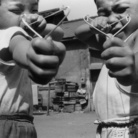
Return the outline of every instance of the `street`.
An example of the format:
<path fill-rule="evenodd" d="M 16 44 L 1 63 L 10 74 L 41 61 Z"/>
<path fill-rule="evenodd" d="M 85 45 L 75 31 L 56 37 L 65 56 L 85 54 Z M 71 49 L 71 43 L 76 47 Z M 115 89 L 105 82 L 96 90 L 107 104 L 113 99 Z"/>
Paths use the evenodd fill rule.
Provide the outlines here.
<path fill-rule="evenodd" d="M 67 113 L 62 113 L 53 112 L 51 111 L 49 116 L 48 117 L 46 113 L 44 114 L 34 114 L 34 123 L 37 131 L 38 137 L 39 138 L 95 138 L 96 128 L 97 126 L 93 123 L 96 118 L 96 116 L 94 112 L 85 113 L 81 112 Z"/>

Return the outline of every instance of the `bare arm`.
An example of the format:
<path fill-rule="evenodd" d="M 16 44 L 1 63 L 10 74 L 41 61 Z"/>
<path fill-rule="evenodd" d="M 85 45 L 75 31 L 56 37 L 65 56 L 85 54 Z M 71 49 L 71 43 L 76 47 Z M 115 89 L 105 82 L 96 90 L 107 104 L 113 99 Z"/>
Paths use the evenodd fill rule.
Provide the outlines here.
<path fill-rule="evenodd" d="M 11 40 L 9 47 L 9 50 L 11 54 L 13 59 L 16 63 L 22 67 L 28 68 L 27 59 L 27 52 L 30 46 L 31 46 L 31 42 L 24 37 L 25 36 L 19 35 L 15 35 L 17 36 L 14 36 Z"/>
<path fill-rule="evenodd" d="M 100 36 L 99 38 L 99 35 L 94 32 L 90 27 L 89 25 L 85 24 L 80 26 L 76 29 L 75 34 L 79 40 L 83 42 L 91 47 L 91 46 L 94 47 L 96 46 L 97 49 L 102 49 L 103 46 L 102 46 L 105 40 L 105 37 Z"/>
<path fill-rule="evenodd" d="M 28 69 L 30 78 L 35 82 L 41 84 L 45 84 L 51 80 L 57 73 L 59 66 L 63 60 L 64 59 L 65 51 L 66 50 L 64 45 L 62 43 L 53 41 L 51 37 L 48 37 L 46 40 L 42 38 L 36 38 L 31 41 L 26 40 L 23 36 L 19 35 L 17 35 L 13 37 L 10 44 L 9 49 L 10 52 L 14 61 L 19 65 L 24 68 Z"/>

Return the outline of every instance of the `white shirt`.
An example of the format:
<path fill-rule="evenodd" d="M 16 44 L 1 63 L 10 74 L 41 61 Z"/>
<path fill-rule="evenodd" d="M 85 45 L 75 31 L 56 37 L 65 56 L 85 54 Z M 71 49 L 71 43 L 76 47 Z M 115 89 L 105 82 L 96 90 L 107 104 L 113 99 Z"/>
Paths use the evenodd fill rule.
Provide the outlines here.
<path fill-rule="evenodd" d="M 24 114 L 27 114 L 32 115 L 33 103 L 32 97 L 32 93 L 31 82 L 28 76 L 28 71 L 25 69 L 20 68 L 14 61 L 10 61 L 5 60 L 6 54 L 7 54 L 5 49 L 8 48 L 11 38 L 17 33 L 19 33 L 25 36 L 26 36 L 26 38 L 30 39 L 28 35 L 24 30 L 19 27 L 11 27 L 11 28 L 3 30 L 0 30 L 0 115 L 3 114 L 26 113 Z"/>
<path fill-rule="evenodd" d="M 105 65 L 104 65 L 100 73 L 99 77 L 97 81 L 93 95 L 95 110 L 100 121 L 116 121 L 116 122 L 120 121 L 122 122 L 128 120 L 132 117 L 132 118 L 138 115 L 138 84 L 126 87 L 119 84 L 115 78 L 113 78 L 109 77 L 108 72 L 108 70 Z"/>

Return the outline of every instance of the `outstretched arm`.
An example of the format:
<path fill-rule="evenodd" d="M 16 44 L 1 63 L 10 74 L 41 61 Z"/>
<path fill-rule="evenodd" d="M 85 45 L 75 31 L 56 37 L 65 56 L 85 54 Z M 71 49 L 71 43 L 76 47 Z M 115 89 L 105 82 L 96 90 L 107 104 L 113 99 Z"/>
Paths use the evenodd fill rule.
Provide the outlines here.
<path fill-rule="evenodd" d="M 58 43 L 52 40 L 49 36 L 46 40 L 42 38 L 36 38 L 31 41 L 31 42 L 21 35 L 17 35 L 13 37 L 10 44 L 9 49 L 10 52 L 14 61 L 20 66 L 24 68 L 28 69 L 30 78 L 36 83 L 45 84 L 51 80 L 57 73 L 59 66 L 61 63 L 64 57 L 65 53 L 65 47 L 62 43 L 58 42 Z"/>
<path fill-rule="evenodd" d="M 93 26 L 96 28 L 98 28 L 99 24 L 102 24 L 103 20 L 103 17 L 98 17 L 92 20 L 93 21 L 92 26 L 88 25 L 89 24 L 84 24 L 80 26 L 76 29 L 75 34 L 79 40 L 90 46 L 96 45 L 98 49 L 102 49 L 102 46 L 105 40 L 105 36 L 102 35 L 102 34 L 92 27 Z"/>

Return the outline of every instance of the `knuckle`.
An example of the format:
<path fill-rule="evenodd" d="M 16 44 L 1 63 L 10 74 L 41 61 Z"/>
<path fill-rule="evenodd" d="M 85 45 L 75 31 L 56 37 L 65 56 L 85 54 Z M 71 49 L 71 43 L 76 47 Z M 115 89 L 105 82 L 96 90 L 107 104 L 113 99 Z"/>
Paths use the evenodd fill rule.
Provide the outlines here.
<path fill-rule="evenodd" d="M 41 56 L 37 56 L 37 61 L 40 63 L 38 64 L 43 64 L 45 60 L 44 60 L 43 56 L 39 55 Z"/>
<path fill-rule="evenodd" d="M 108 60 L 108 64 L 111 65 L 115 64 L 115 60 L 116 59 L 112 58 Z"/>
<path fill-rule="evenodd" d="M 108 51 L 109 55 L 113 55 L 111 54 L 115 52 L 113 47 L 110 47 L 109 49 L 108 47 Z"/>
<path fill-rule="evenodd" d="M 132 73 L 132 70 L 129 68 L 128 68 L 124 70 L 124 76 L 131 78 L 130 77 Z"/>
<path fill-rule="evenodd" d="M 44 73 L 42 69 L 41 68 L 33 69 L 34 68 L 30 69 L 31 74 L 37 78 L 42 78 Z"/>
<path fill-rule="evenodd" d="M 41 44 L 42 43 L 42 39 L 38 38 L 36 38 L 32 40 L 32 45 L 36 46 Z"/>

